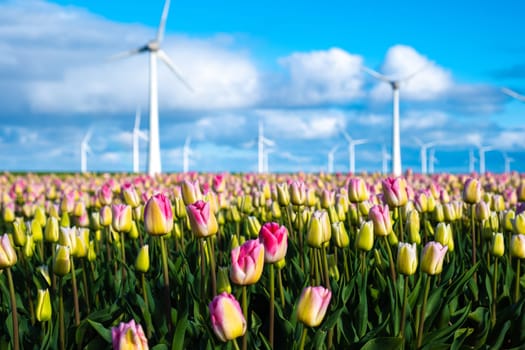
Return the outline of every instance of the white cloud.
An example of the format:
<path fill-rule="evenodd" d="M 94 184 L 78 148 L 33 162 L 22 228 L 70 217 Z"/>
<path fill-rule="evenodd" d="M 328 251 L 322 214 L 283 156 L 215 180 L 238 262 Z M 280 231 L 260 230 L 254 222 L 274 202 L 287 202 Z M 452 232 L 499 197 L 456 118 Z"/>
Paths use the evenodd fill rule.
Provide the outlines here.
<path fill-rule="evenodd" d="M 361 56 L 351 54 L 339 48 L 333 48 L 323 51 L 297 52 L 280 59 L 279 63 L 289 71 L 289 85 L 281 92 L 285 100 L 291 104 L 308 105 L 314 105 L 322 103 L 341 103 L 350 101 L 362 96 L 362 81 L 360 70 L 363 61 Z"/>
<path fill-rule="evenodd" d="M 401 83 L 400 94 L 401 99 L 405 98 L 410 100 L 425 101 L 437 99 L 449 90 L 453 85 L 451 73 L 446 70 L 419 53 L 412 47 L 401 45 L 397 45 L 390 48 L 387 53 L 381 68 L 381 73 L 393 80 L 404 79 L 416 73 L 418 73 L 407 81 Z M 372 98 L 383 101 L 392 99 L 392 88 L 387 84 L 383 82 L 378 82 L 371 92 Z"/>
<path fill-rule="evenodd" d="M 400 124 L 402 129 L 411 130 L 429 130 L 438 128 L 445 127 L 449 121 L 449 117 L 446 113 L 434 111 L 429 112 L 421 111 L 410 111 L 400 119 Z"/>

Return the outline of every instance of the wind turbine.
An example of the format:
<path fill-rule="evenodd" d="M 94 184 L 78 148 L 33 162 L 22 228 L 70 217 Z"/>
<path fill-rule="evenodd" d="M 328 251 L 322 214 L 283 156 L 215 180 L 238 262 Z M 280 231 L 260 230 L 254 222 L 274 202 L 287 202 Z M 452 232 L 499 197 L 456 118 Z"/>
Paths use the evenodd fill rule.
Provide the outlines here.
<path fill-rule="evenodd" d="M 137 107 L 135 118 L 135 122 L 132 136 L 133 150 L 133 172 L 138 174 L 139 170 L 139 159 L 140 155 L 139 148 L 139 139 L 148 140 L 148 135 L 144 131 L 140 130 L 140 120 L 141 116 L 140 112 L 140 108 Z"/>
<path fill-rule="evenodd" d="M 353 174 L 355 173 L 355 146 L 357 145 L 364 144 L 368 142 L 367 140 L 363 139 L 354 140 L 344 129 L 340 129 L 348 143 L 349 161 L 349 172 Z"/>
<path fill-rule="evenodd" d="M 394 176 L 400 176 L 402 173 L 402 165 L 400 143 L 399 106 L 399 91 L 401 83 L 409 81 L 411 79 L 427 67 L 427 65 L 425 65 L 411 74 L 399 79 L 392 79 L 369 68 L 363 66 L 361 69 L 373 77 L 390 85 L 393 92 L 393 104 L 392 127 L 392 151 L 393 155 L 392 162 L 392 171 Z"/>
<path fill-rule="evenodd" d="M 183 172 L 186 173 L 189 171 L 189 158 L 193 152 L 192 151 L 190 147 L 191 138 L 192 137 L 188 136 L 185 141 L 185 143 L 183 149 Z"/>
<path fill-rule="evenodd" d="M 267 146 L 271 147 L 275 145 L 274 141 L 266 138 L 264 137 L 264 133 L 262 120 L 259 120 L 258 129 L 258 172 L 262 174 L 265 170 L 264 161 L 265 154 L 264 153 L 264 147 Z"/>
<path fill-rule="evenodd" d="M 469 173 L 474 173 L 475 171 L 475 164 L 477 160 L 477 159 L 474 154 L 474 150 L 472 149 L 470 149 L 469 152 Z"/>
<path fill-rule="evenodd" d="M 502 153 L 504 160 L 504 169 L 505 173 L 510 173 L 511 169 L 510 168 L 510 163 L 514 161 L 514 159 L 510 157 L 505 153 L 507 152 L 502 152 Z"/>
<path fill-rule="evenodd" d="M 525 95 L 522 95 L 510 89 L 504 87 L 504 88 L 501 89 L 502 92 L 522 102 L 525 102 Z"/>
<path fill-rule="evenodd" d="M 432 174 L 434 173 L 434 164 L 439 162 L 435 155 L 435 150 L 434 148 L 430 148 L 429 153 L 429 173 Z"/>
<path fill-rule="evenodd" d="M 264 149 L 264 167 L 263 172 L 268 173 L 269 173 L 269 154 L 273 153 L 277 150 L 273 148 L 269 148 L 271 149 Z"/>
<path fill-rule="evenodd" d="M 427 149 L 436 145 L 436 142 L 423 143 L 419 138 L 416 137 L 414 138 L 416 142 L 420 147 L 420 153 L 421 169 L 421 173 L 423 174 L 427 174 L 427 163 L 428 165 L 427 158 Z"/>
<path fill-rule="evenodd" d="M 391 160 L 391 156 L 387 151 L 386 147 L 383 143 L 382 147 L 382 151 L 381 155 L 382 159 L 382 174 L 385 175 L 388 173 L 388 161 Z"/>
<path fill-rule="evenodd" d="M 93 130 L 89 129 L 83 138 L 80 145 L 81 165 L 81 172 L 86 174 L 87 170 L 87 154 L 92 152 L 90 148 L 89 143 L 88 143 L 91 137 L 92 131 Z"/>
<path fill-rule="evenodd" d="M 170 4 L 170 0 L 166 0 L 164 6 L 159 26 L 156 37 L 148 42 L 144 45 L 135 49 L 113 56 L 112 59 L 123 58 L 146 52 L 149 53 L 149 142 L 148 165 L 148 175 L 154 175 L 162 172 L 161 162 L 159 130 L 158 101 L 158 87 L 157 64 L 157 58 L 163 61 L 166 65 L 185 86 L 191 91 L 193 90 L 183 77 L 179 70 L 161 47 L 161 43 L 163 39 Z"/>
<path fill-rule="evenodd" d="M 479 167 L 480 173 L 481 175 L 485 173 L 485 154 L 486 152 L 494 150 L 494 148 L 493 147 L 485 146 L 478 145 L 479 159 Z"/>
<path fill-rule="evenodd" d="M 328 173 L 333 173 L 334 171 L 334 159 L 335 153 L 339 147 L 339 145 L 335 145 L 328 153 Z"/>

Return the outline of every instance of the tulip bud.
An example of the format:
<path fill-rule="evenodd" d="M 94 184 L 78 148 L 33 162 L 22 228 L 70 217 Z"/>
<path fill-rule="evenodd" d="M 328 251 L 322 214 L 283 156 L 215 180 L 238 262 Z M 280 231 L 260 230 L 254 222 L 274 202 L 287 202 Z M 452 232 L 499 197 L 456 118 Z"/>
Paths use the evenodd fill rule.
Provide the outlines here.
<path fill-rule="evenodd" d="M 525 212 L 523 212 L 516 215 L 515 216 L 513 223 L 513 228 L 515 233 L 518 234 L 525 234 Z"/>
<path fill-rule="evenodd" d="M 279 205 L 278 202 L 273 201 L 271 204 L 271 218 L 275 220 L 276 219 L 280 219 L 282 216 L 281 210 Z"/>
<path fill-rule="evenodd" d="M 440 243 L 431 241 L 426 244 L 422 252 L 421 265 L 421 270 L 426 273 L 430 275 L 434 275 L 442 273 L 444 258 L 449 247 L 444 246 Z"/>
<path fill-rule="evenodd" d="M 264 263 L 265 254 L 264 251 L 264 245 L 259 242 L 259 240 L 249 240 L 231 251 L 231 263 L 230 277 L 233 283 L 240 285 L 248 285 L 255 284 L 260 278 L 262 274 Z"/>
<path fill-rule="evenodd" d="M 276 185 L 277 193 L 277 199 L 280 206 L 285 206 L 289 205 L 290 201 L 290 197 L 289 190 L 287 183 L 281 183 Z"/>
<path fill-rule="evenodd" d="M 131 230 L 132 222 L 132 213 L 131 206 L 123 204 L 112 204 L 112 226 L 115 231 L 120 232 L 128 232 Z"/>
<path fill-rule="evenodd" d="M 420 233 L 420 222 L 419 211 L 414 209 L 408 213 L 405 228 L 406 226 L 406 231 L 408 236 L 409 242 L 413 243 L 420 244 L 421 240 Z"/>
<path fill-rule="evenodd" d="M 17 256 L 10 239 L 8 234 L 3 234 L 0 238 L 0 270 L 10 267 L 16 264 L 17 260 Z"/>
<path fill-rule="evenodd" d="M 218 268 L 217 279 L 217 293 L 221 293 L 225 292 L 230 294 L 232 290 L 229 278 L 229 271 L 228 267 L 220 267 Z"/>
<path fill-rule="evenodd" d="M 389 209 L 388 205 L 383 206 L 379 205 L 374 205 L 369 212 L 369 220 L 373 221 L 374 229 L 374 234 L 380 236 L 388 236 L 392 230 L 392 226 Z"/>
<path fill-rule="evenodd" d="M 327 257 L 328 268 L 329 276 L 332 279 L 339 282 L 340 274 L 338 267 L 336 263 L 335 256 L 332 254 L 328 254 Z"/>
<path fill-rule="evenodd" d="M 322 209 L 327 209 L 330 207 L 335 205 L 335 193 L 332 191 L 325 189 L 321 192 L 320 204 Z"/>
<path fill-rule="evenodd" d="M 88 248 L 87 258 L 89 262 L 92 262 L 96 260 L 95 242 L 92 240 L 90 240 Z"/>
<path fill-rule="evenodd" d="M 505 201 L 503 196 L 499 194 L 494 194 L 492 198 L 491 204 L 491 208 L 493 211 L 500 212 L 504 210 L 505 210 Z"/>
<path fill-rule="evenodd" d="M 360 214 L 365 217 L 368 217 L 370 209 L 372 206 L 371 202 L 367 200 L 364 201 L 359 203 L 358 203 L 357 207 L 359 211 Z"/>
<path fill-rule="evenodd" d="M 314 287 L 308 286 L 302 292 L 297 307 L 297 319 L 308 327 L 316 327 L 320 325 L 325 315 L 329 305 L 332 293 L 331 291 L 321 286 Z"/>
<path fill-rule="evenodd" d="M 416 272 L 418 263 L 416 243 L 408 244 L 410 243 L 404 243 L 400 242 L 398 246 L 397 264 L 397 268 L 398 272 L 402 274 L 407 276 L 412 275 Z"/>
<path fill-rule="evenodd" d="M 356 240 L 356 247 L 363 251 L 370 251 L 374 244 L 374 227 L 372 221 L 364 221 L 361 226 L 358 232 Z"/>
<path fill-rule="evenodd" d="M 515 257 L 521 259 L 525 259 L 525 235 L 521 234 L 514 234 L 511 239 L 510 248 L 512 258 L 513 257 Z"/>
<path fill-rule="evenodd" d="M 135 187 L 131 182 L 127 182 L 122 185 L 121 190 L 121 194 L 125 203 L 133 208 L 134 208 L 138 207 L 141 203 L 140 197 L 137 192 Z"/>
<path fill-rule="evenodd" d="M 331 236 L 331 231 L 330 222 L 328 214 L 325 210 L 316 210 L 310 219 L 307 235 L 307 243 L 310 247 L 319 248 L 323 247 L 324 244 L 330 240 Z"/>
<path fill-rule="evenodd" d="M 450 224 L 444 223 L 438 223 L 436 228 L 435 235 L 435 241 L 440 243 L 444 246 L 448 246 L 449 241 L 452 239 L 452 236 Z"/>
<path fill-rule="evenodd" d="M 52 308 L 49 290 L 47 289 L 44 290 L 39 288 L 38 293 L 37 305 L 35 311 L 36 317 L 39 322 L 48 321 L 51 319 L 52 313 Z"/>
<path fill-rule="evenodd" d="M 144 226 L 147 233 L 151 235 L 165 235 L 171 232 L 173 225 L 173 213 L 170 200 L 162 193 L 158 193 L 150 197 L 145 206 L 144 211 Z"/>
<path fill-rule="evenodd" d="M 141 247 L 137 255 L 137 257 L 135 263 L 135 269 L 140 272 L 143 273 L 149 272 L 148 271 L 150 267 L 149 252 L 149 245 L 146 244 Z"/>
<path fill-rule="evenodd" d="M 241 336 L 246 332 L 247 324 L 240 306 L 238 302 L 233 295 L 226 292 L 223 292 L 214 297 L 212 301 L 209 305 L 210 316 L 213 330 L 217 337 L 224 342 L 234 339 Z"/>
<path fill-rule="evenodd" d="M 505 230 L 506 231 L 513 231 L 514 229 L 514 225 L 515 213 L 513 210 L 509 209 L 504 212 L 503 219 L 503 227 Z"/>
<path fill-rule="evenodd" d="M 491 249 L 491 254 L 496 257 L 500 257 L 503 256 L 505 250 L 504 239 L 504 235 L 501 233 L 495 233 L 492 238 L 490 249 Z"/>
<path fill-rule="evenodd" d="M 364 180 L 360 178 L 350 178 L 348 185 L 348 199 L 353 203 L 359 203 L 369 199 L 369 195 L 368 190 L 366 184 Z"/>
<path fill-rule="evenodd" d="M 525 200 L 525 180 L 521 180 L 521 181 L 516 190 L 517 200 L 520 202 L 524 202 Z"/>
<path fill-rule="evenodd" d="M 417 194 L 416 192 L 414 199 L 414 203 L 416 208 L 420 213 L 424 213 L 429 211 L 428 208 L 428 198 L 426 193 L 424 192 L 418 192 Z"/>
<path fill-rule="evenodd" d="M 106 183 L 97 191 L 97 197 L 99 201 L 102 206 L 107 206 L 111 205 L 113 198 L 113 194 L 112 189 L 110 184 Z"/>
<path fill-rule="evenodd" d="M 244 232 L 246 232 L 248 237 L 255 238 L 257 238 L 261 229 L 261 225 L 257 217 L 255 216 L 246 216 L 244 220 Z"/>
<path fill-rule="evenodd" d="M 300 206 L 305 204 L 306 200 L 306 185 L 301 181 L 292 181 L 292 182 L 289 187 L 290 196 L 290 200 L 293 205 L 295 205 Z"/>
<path fill-rule="evenodd" d="M 122 349 L 143 350 L 147 350 L 148 346 L 147 339 L 140 324 L 136 324 L 134 320 L 127 323 L 121 322 L 118 327 L 113 327 L 111 330 L 113 349 Z"/>
<path fill-rule="evenodd" d="M 8 202 L 3 205 L 3 221 L 7 223 L 13 222 L 15 219 L 15 203 L 13 202 Z"/>
<path fill-rule="evenodd" d="M 188 216 L 190 223 L 191 228 L 194 235 L 199 238 L 211 236 L 217 233 L 218 229 L 218 225 L 215 216 L 211 210 L 209 203 L 199 200 L 194 203 L 187 206 L 187 210 Z"/>
<path fill-rule="evenodd" d="M 43 231 L 42 227 L 39 222 L 35 219 L 34 218 L 31 222 L 31 235 L 33 239 L 34 242 L 39 242 L 43 240 Z"/>
<path fill-rule="evenodd" d="M 265 259 L 265 263 L 275 263 L 285 258 L 287 250 L 288 244 L 288 231 L 286 227 L 274 222 L 265 223 L 260 229 L 259 236 L 260 242 L 264 245 Z"/>
<path fill-rule="evenodd" d="M 464 184 L 463 193 L 463 198 L 464 202 L 470 204 L 474 204 L 480 202 L 481 198 L 481 185 L 477 179 L 472 178 L 468 178 L 465 182 Z"/>
<path fill-rule="evenodd" d="M 104 205 L 100 210 L 99 218 L 101 226 L 106 227 L 110 226 L 112 223 L 112 211 L 110 206 L 108 205 Z"/>
<path fill-rule="evenodd" d="M 15 245 L 16 246 L 20 247 L 24 246 L 27 238 L 26 233 L 26 227 L 25 223 L 21 217 L 17 217 L 13 223 L 12 222 L 13 228 L 13 241 Z"/>
<path fill-rule="evenodd" d="M 189 180 L 184 180 L 182 183 L 182 197 L 185 204 L 187 206 L 194 203 L 199 200 L 202 200 L 202 194 L 198 180 L 193 181 L 193 182 Z"/>
<path fill-rule="evenodd" d="M 398 207 L 402 206 L 406 204 L 408 200 L 406 180 L 403 178 L 399 177 L 397 178 L 387 178 L 382 181 L 382 187 L 384 198 L 387 204 L 391 207 Z"/>
<path fill-rule="evenodd" d="M 45 226 L 46 222 L 46 216 L 44 207 L 42 205 L 38 205 L 35 209 L 34 217 L 34 221 L 36 221 L 41 227 L 41 228 Z"/>
<path fill-rule="evenodd" d="M 478 221 L 483 221 L 488 219 L 490 214 L 490 212 L 489 207 L 487 203 L 483 201 L 479 201 L 481 202 L 476 203 L 475 207 L 476 217 Z"/>
<path fill-rule="evenodd" d="M 69 273 L 71 268 L 70 253 L 70 249 L 68 246 L 58 245 L 56 247 L 55 260 L 53 264 L 53 272 L 58 276 L 62 277 Z"/>
<path fill-rule="evenodd" d="M 441 203 L 436 203 L 433 213 L 434 220 L 437 222 L 443 222 L 445 218 L 444 215 L 444 211 L 443 207 Z"/>
<path fill-rule="evenodd" d="M 33 236 L 29 235 L 28 235 L 24 245 L 23 248 L 24 257 L 29 258 L 33 256 L 34 249 L 34 245 Z"/>
<path fill-rule="evenodd" d="M 447 203 L 443 205 L 444 220 L 447 222 L 451 222 L 455 221 L 457 216 L 456 215 L 455 208 L 456 208 L 454 204 L 452 203 Z"/>

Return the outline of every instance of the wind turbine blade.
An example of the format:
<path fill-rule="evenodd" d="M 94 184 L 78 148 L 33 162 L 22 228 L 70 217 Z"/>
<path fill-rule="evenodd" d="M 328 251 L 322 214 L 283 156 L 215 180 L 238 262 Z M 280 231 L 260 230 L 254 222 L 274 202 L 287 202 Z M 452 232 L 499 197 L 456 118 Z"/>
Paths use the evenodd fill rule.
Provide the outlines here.
<path fill-rule="evenodd" d="M 163 39 L 168 14 L 170 5 L 170 0 L 166 0 L 164 5 L 160 23 L 159 26 L 156 39 L 160 43 Z"/>
<path fill-rule="evenodd" d="M 363 66 L 362 65 L 361 70 L 362 70 L 370 75 L 375 78 L 379 80 L 381 80 L 385 82 L 390 83 L 392 82 L 392 79 L 390 79 L 384 75 L 377 72 L 367 67 Z"/>
<path fill-rule="evenodd" d="M 340 129 L 340 130 L 344 137 L 347 141 L 348 142 L 352 142 L 352 138 L 350 136 L 344 129 Z"/>
<path fill-rule="evenodd" d="M 334 154 L 336 152 L 339 147 L 339 145 L 334 146 L 332 149 L 331 149 L 329 153 Z"/>
<path fill-rule="evenodd" d="M 408 75 L 403 78 L 399 79 L 399 81 L 405 81 L 405 82 L 411 79 L 422 71 L 426 69 L 432 62 L 428 62 L 419 68 L 419 69 L 412 73 Z"/>
<path fill-rule="evenodd" d="M 138 48 L 122 52 L 116 54 L 109 57 L 108 60 L 110 61 L 117 60 L 129 57 L 149 50 L 147 46 L 143 46 Z"/>
<path fill-rule="evenodd" d="M 137 130 L 137 131 L 139 138 L 141 138 L 146 141 L 150 138 L 149 137 L 148 134 L 141 130 Z"/>
<path fill-rule="evenodd" d="M 263 142 L 265 145 L 270 147 L 275 146 L 275 142 L 272 140 L 268 139 L 264 137 L 263 138 Z"/>
<path fill-rule="evenodd" d="M 419 145 L 417 146 L 421 146 L 420 147 L 424 145 L 422 141 L 417 137 L 413 137 L 414 141 Z"/>
<path fill-rule="evenodd" d="M 82 140 L 82 143 L 86 145 L 87 147 L 87 144 L 89 141 L 91 137 L 92 133 L 92 129 L 90 128 L 87 132 Z"/>
<path fill-rule="evenodd" d="M 138 107 L 137 106 L 135 118 L 134 130 L 139 130 L 140 126 L 140 122 L 141 116 L 140 108 Z"/>
<path fill-rule="evenodd" d="M 510 89 L 504 87 L 504 88 L 501 89 L 501 91 L 509 96 L 510 96 L 520 101 L 525 102 L 525 96 L 518 93 Z"/>
<path fill-rule="evenodd" d="M 364 139 L 359 139 L 361 140 L 357 140 L 353 141 L 353 144 L 356 145 L 364 144 L 368 142 L 368 140 Z"/>
<path fill-rule="evenodd" d="M 188 148 L 189 148 L 191 140 L 191 138 L 192 137 L 188 136 L 185 141 L 185 142 L 184 146 Z"/>
<path fill-rule="evenodd" d="M 184 78 L 178 69 L 163 50 L 159 50 L 157 53 L 159 58 L 160 58 L 177 77 L 190 91 L 194 92 L 194 90 Z"/>

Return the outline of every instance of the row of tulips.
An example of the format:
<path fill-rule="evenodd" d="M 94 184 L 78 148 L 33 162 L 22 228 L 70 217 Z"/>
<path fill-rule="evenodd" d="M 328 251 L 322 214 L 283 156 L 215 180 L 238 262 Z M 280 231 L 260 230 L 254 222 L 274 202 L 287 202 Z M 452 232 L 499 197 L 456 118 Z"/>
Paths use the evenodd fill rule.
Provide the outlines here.
<path fill-rule="evenodd" d="M 190 173 L 152 177 L 119 175 L 64 176 L 0 175 L 1 204 L 0 275 L 0 348 L 108 348 L 120 349 L 251 348 L 425 348 L 519 348 L 525 344 L 524 278 L 521 272 L 525 251 L 525 180 L 518 174 L 475 176 L 442 174 L 431 178 L 409 173 L 400 178 L 382 178 L 377 175 L 356 176 L 340 174 L 243 175 Z"/>

